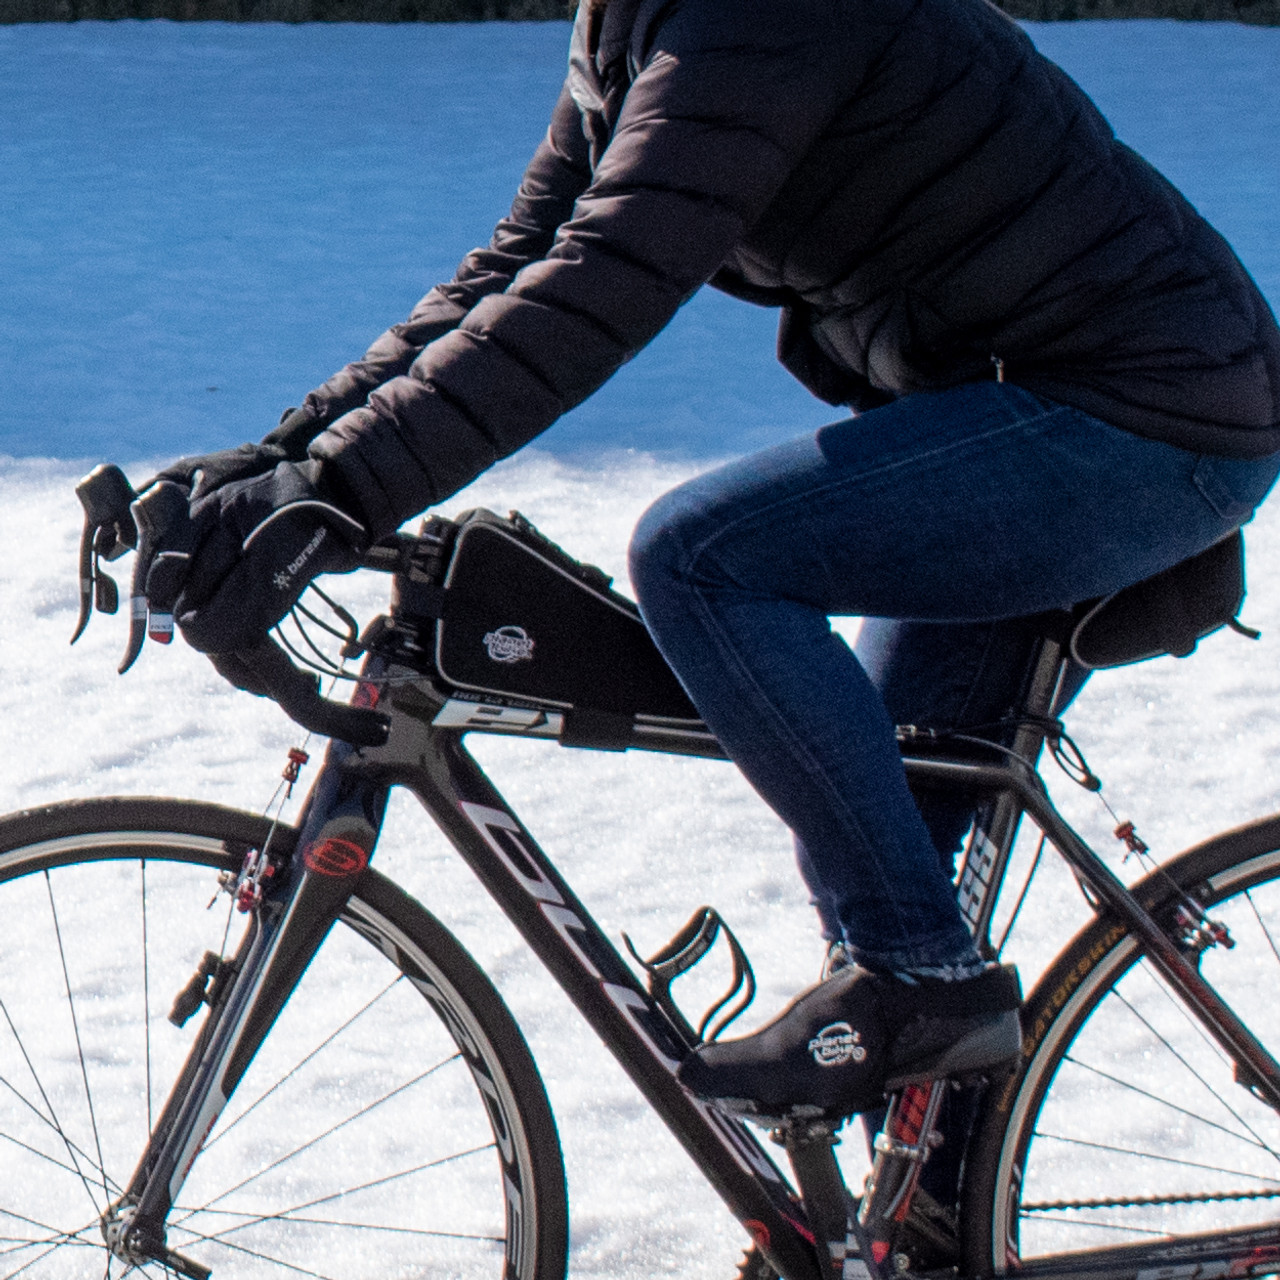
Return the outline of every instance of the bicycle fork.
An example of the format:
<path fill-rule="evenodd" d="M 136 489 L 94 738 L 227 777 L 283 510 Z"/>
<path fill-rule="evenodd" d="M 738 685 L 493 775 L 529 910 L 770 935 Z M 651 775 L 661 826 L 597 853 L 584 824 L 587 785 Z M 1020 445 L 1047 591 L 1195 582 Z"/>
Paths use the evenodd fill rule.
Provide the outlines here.
<path fill-rule="evenodd" d="M 352 748 L 335 741 L 328 747 L 325 766 L 307 803 L 297 844 L 290 858 L 275 860 L 269 847 L 257 851 L 253 891 L 238 900 L 252 919 L 232 958 L 210 956 L 179 999 L 190 1013 L 206 1000 L 211 1006 L 125 1191 L 102 1215 L 101 1230 L 111 1252 L 133 1266 L 154 1260 L 190 1280 L 208 1280 L 210 1269 L 166 1247 L 166 1222 L 197 1155 L 290 995 L 325 938 L 372 854 L 388 790 L 348 782 L 339 765 Z"/>

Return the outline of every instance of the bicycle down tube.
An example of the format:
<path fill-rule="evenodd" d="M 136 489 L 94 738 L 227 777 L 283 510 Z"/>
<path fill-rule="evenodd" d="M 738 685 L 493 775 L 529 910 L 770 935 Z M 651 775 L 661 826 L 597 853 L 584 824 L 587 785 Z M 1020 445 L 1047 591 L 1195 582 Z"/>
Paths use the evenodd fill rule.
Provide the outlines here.
<path fill-rule="evenodd" d="M 382 704 L 418 699 L 412 714 L 393 714 L 390 742 L 352 757 L 347 769 L 412 789 L 540 959 L 667 1124 L 779 1272 L 789 1280 L 822 1273 L 810 1225 L 751 1131 L 735 1120 L 690 1098 L 674 1081 L 673 1070 L 683 1049 L 679 1033 L 641 986 L 542 851 L 462 745 L 459 705 L 446 702 L 431 720 L 423 714 L 420 692 L 394 678 L 410 674 L 393 668 Z M 1172 961 L 1157 965 L 1218 1041 L 1229 1046 L 1236 1062 L 1258 1061 L 1240 1049 L 1238 1037 L 1266 1063 L 1272 1061 L 1135 900 L 1059 816 L 1029 769 L 1017 762 L 992 765 L 961 759 L 906 755 L 909 777 L 965 784 L 988 795 L 994 808 L 1011 805 L 1043 827 L 1116 917 L 1142 937 L 1155 935 L 1150 951 L 1172 952 Z M 1191 1258 L 1198 1265 L 1229 1267 L 1255 1253 L 1260 1235 L 1248 1231 L 1205 1240 L 1102 1250 L 1091 1264 L 1082 1260 L 1038 1267 L 1037 1274 L 1062 1280 L 1082 1275 L 1136 1278 L 1162 1263 Z M 483 732 L 545 733 L 547 726 L 527 717 L 524 725 L 476 724 Z M 1011 843 L 1017 823 L 1010 821 L 1000 835 Z M 988 890 L 995 895 L 1001 885 L 997 874 Z M 1008 848 L 997 849 L 1001 871 Z M 711 745 L 698 754 L 719 754 Z M 847 1274 L 863 1276 L 857 1265 Z"/>
<path fill-rule="evenodd" d="M 234 962 L 236 976 L 199 1037 L 120 1206 L 117 1251 L 128 1260 L 162 1259 L 178 1273 L 201 1278 L 204 1268 L 164 1249 L 163 1222 L 207 1135 L 315 951 L 320 945 L 373 851 L 389 786 L 398 783 L 414 791 L 527 941 L 685 1147 L 781 1275 L 791 1280 L 817 1280 L 822 1275 L 806 1215 L 773 1162 L 746 1125 L 691 1097 L 675 1082 L 674 1069 L 689 1048 L 462 746 L 458 731 L 442 732 L 406 715 L 395 715 L 391 739 L 385 747 L 359 751 L 332 741 L 307 806 L 294 860 L 280 876 Z"/>
<path fill-rule="evenodd" d="M 388 744 L 364 751 L 346 767 L 373 780 L 404 786 L 416 795 L 485 887 L 690 1155 L 778 1271 L 791 1280 L 820 1276 L 813 1233 L 788 1184 L 755 1136 L 743 1123 L 694 1098 L 676 1083 L 674 1069 L 691 1046 L 643 986 L 464 747 L 458 729 L 440 729 L 416 715 L 394 714 Z M 399 686 L 394 668 L 384 700 L 394 704 Z M 374 659 L 369 678 L 376 684 L 380 660 Z"/>

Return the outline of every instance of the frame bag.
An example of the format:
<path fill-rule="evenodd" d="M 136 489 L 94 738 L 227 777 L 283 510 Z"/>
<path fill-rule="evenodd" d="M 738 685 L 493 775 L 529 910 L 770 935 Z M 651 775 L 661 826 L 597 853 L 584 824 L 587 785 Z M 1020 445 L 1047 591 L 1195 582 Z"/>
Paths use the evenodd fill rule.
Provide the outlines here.
<path fill-rule="evenodd" d="M 459 516 L 436 628 L 435 665 L 439 677 L 459 691 L 559 709 L 565 713 L 564 743 L 622 747 L 630 742 L 635 719 L 701 726 L 698 714 L 648 634 L 635 603 L 611 589 L 611 579 L 598 568 L 575 561 L 515 511 L 508 520 L 482 508 Z"/>

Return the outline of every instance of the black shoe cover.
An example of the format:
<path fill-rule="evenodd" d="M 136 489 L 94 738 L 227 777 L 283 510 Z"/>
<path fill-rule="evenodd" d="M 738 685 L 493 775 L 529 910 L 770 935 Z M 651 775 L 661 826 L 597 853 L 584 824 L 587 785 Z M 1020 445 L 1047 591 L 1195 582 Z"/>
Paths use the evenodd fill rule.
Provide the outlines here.
<path fill-rule="evenodd" d="M 1020 1050 L 1021 1034 L 1017 1011 L 1022 997 L 1014 968 L 995 966 L 965 981 L 921 980 L 909 982 L 850 966 L 801 994 L 778 1017 L 757 1032 L 737 1040 L 701 1046 L 682 1063 L 677 1076 L 685 1087 L 734 1111 L 775 1119 L 810 1117 L 838 1118 L 873 1108 L 889 1093 L 909 1083 L 983 1071 L 1012 1060 Z"/>

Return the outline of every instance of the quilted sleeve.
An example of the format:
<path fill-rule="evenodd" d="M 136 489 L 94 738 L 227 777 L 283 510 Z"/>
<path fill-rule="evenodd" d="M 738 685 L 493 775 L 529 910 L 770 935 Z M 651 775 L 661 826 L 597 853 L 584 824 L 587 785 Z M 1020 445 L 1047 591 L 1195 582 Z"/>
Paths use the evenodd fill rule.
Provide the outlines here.
<path fill-rule="evenodd" d="M 713 275 L 726 255 L 763 212 L 837 106 L 849 83 L 830 64 L 847 56 L 846 40 L 830 29 L 832 8 L 818 0 L 744 0 L 730 7 L 711 0 L 690 0 L 669 10 L 632 84 L 591 180 L 542 256 L 522 266 L 506 286 L 484 293 L 456 327 L 430 341 L 406 372 L 381 384 L 366 404 L 339 419 L 311 445 L 311 453 L 332 465 L 379 535 L 460 488 L 493 463 L 519 448 L 590 394 L 659 332 L 685 300 Z"/>
<path fill-rule="evenodd" d="M 427 344 L 456 327 L 482 297 L 505 290 L 522 266 L 543 257 L 551 246 L 556 229 L 569 217 L 576 197 L 587 187 L 590 177 L 586 143 L 577 107 L 566 88 L 556 102 L 548 132 L 529 163 L 508 216 L 498 223 L 487 246 L 472 250 L 461 262 L 451 280 L 436 286 L 416 305 L 407 320 L 382 333 L 360 360 L 350 363 L 306 397 L 304 403 L 317 422 L 330 423 L 348 411 L 364 404 L 374 390 L 392 378 L 405 374 Z"/>

